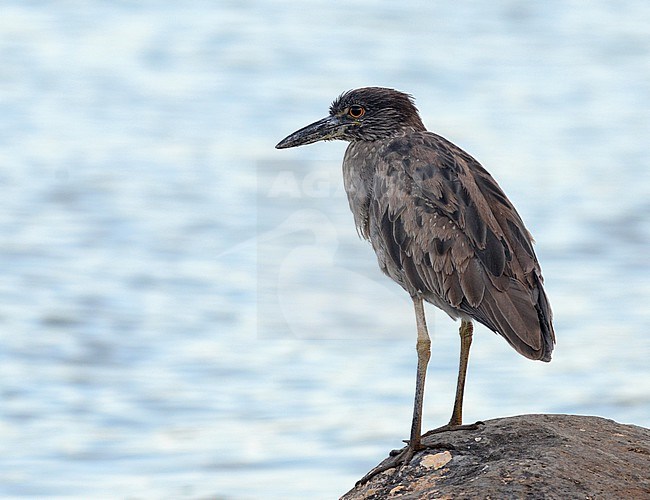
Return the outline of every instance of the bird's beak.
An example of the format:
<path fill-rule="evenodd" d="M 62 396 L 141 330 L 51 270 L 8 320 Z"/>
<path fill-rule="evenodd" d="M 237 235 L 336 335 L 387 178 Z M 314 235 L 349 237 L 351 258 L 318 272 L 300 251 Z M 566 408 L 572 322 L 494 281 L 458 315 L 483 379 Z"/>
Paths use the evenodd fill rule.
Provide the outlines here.
<path fill-rule="evenodd" d="M 312 143 L 319 141 L 336 139 L 341 136 L 344 130 L 338 117 L 334 116 L 328 116 L 297 131 L 287 137 L 278 143 L 275 147 L 281 149 L 295 147 Z"/>

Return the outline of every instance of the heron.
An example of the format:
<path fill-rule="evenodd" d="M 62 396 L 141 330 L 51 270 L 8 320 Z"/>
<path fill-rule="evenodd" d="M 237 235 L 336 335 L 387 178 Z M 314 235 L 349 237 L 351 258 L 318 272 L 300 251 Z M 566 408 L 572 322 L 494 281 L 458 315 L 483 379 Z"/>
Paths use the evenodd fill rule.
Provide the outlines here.
<path fill-rule="evenodd" d="M 407 292 L 413 300 L 417 331 L 417 364 L 415 394 L 410 436 L 402 450 L 398 450 L 358 482 L 363 483 L 379 472 L 408 464 L 417 452 L 426 448 L 422 440 L 422 412 L 425 381 L 431 343 L 427 328 L 423 302 L 431 303 L 456 320 L 460 319 L 460 357 L 455 399 L 450 420 L 447 424 L 426 433 L 474 429 L 483 422 L 463 425 L 463 399 L 474 321 L 501 335 L 518 353 L 532 360 L 550 361 L 555 342 L 551 307 L 543 286 L 541 268 L 533 248 L 533 239 L 514 206 L 494 179 L 479 162 L 462 149 L 443 137 L 426 130 L 412 95 L 394 89 L 379 87 L 364 87 L 344 92 L 332 102 L 327 116 L 291 134 L 276 145 L 278 149 L 290 148 L 320 141 L 341 140 L 349 142 L 343 160 L 344 186 L 358 232 L 374 249 L 380 269 Z"/>

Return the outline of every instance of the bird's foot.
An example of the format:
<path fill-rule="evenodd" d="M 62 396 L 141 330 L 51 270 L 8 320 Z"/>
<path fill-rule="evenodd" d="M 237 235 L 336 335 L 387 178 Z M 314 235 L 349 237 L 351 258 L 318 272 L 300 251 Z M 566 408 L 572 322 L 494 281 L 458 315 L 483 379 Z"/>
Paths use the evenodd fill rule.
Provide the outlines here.
<path fill-rule="evenodd" d="M 356 486 L 363 485 L 375 476 L 387 470 L 394 468 L 407 466 L 411 461 L 417 452 L 427 449 L 441 449 L 452 450 L 456 449 L 454 445 L 446 442 L 420 442 L 415 448 L 409 444 L 409 440 L 403 440 L 408 445 L 401 449 L 392 450 L 387 458 L 369 472 L 356 483 Z M 448 431 L 471 430 L 479 429 L 481 425 L 485 425 L 483 421 L 478 421 L 472 424 L 465 424 L 463 425 L 450 423 L 435 429 L 429 431 L 422 436 L 422 440 L 433 435 Z"/>
<path fill-rule="evenodd" d="M 416 454 L 420 451 L 431 448 L 452 450 L 456 448 L 451 444 L 438 442 L 429 444 L 421 443 L 415 448 L 408 445 L 409 440 L 405 440 L 407 446 L 401 449 L 392 450 L 387 458 L 369 472 L 356 483 L 356 487 L 362 485 L 378 474 L 390 469 L 400 467 L 400 469 L 408 465 Z"/>
<path fill-rule="evenodd" d="M 370 471 L 358 481 L 357 480 L 356 486 L 363 485 L 376 475 L 392 468 L 407 465 L 412 459 L 416 452 L 424 448 L 423 446 L 418 449 L 415 449 L 410 446 L 406 446 L 400 450 L 392 450 L 388 457 Z"/>
<path fill-rule="evenodd" d="M 425 438 L 434 434 L 438 434 L 443 432 L 450 431 L 472 430 L 476 430 L 480 428 L 480 426 L 485 425 L 483 421 L 478 421 L 472 424 L 454 424 L 450 423 L 429 431 L 422 435 L 422 438 Z"/>

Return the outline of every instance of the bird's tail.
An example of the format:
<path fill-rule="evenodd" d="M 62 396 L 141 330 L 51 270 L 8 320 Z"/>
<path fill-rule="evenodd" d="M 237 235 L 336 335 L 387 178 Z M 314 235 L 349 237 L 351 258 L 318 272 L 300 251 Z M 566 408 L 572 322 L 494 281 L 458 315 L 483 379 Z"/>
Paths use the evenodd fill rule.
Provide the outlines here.
<path fill-rule="evenodd" d="M 481 304 L 477 308 L 475 319 L 505 338 L 512 347 L 525 357 L 535 360 L 550 361 L 555 342 L 555 336 L 552 321 L 552 310 L 540 279 L 536 277 L 534 287 L 529 288 L 511 277 L 508 289 L 502 291 L 494 288 L 492 293 L 486 293 Z"/>

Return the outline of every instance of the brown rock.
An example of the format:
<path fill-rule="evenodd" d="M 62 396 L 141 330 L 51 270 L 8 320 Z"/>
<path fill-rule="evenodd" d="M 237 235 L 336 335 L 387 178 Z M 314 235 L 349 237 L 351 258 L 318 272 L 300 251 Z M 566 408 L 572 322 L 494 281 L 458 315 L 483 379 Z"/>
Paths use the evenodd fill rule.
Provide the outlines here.
<path fill-rule="evenodd" d="M 372 478 L 368 483 L 354 488 L 343 496 L 342 500 L 399 498 L 408 499 L 650 499 L 650 430 L 632 425 L 624 425 L 604 418 L 568 415 L 523 415 L 486 421 L 477 431 L 444 432 L 425 438 L 424 443 L 433 447 L 417 454 L 410 464 L 400 469 L 391 469 Z"/>

